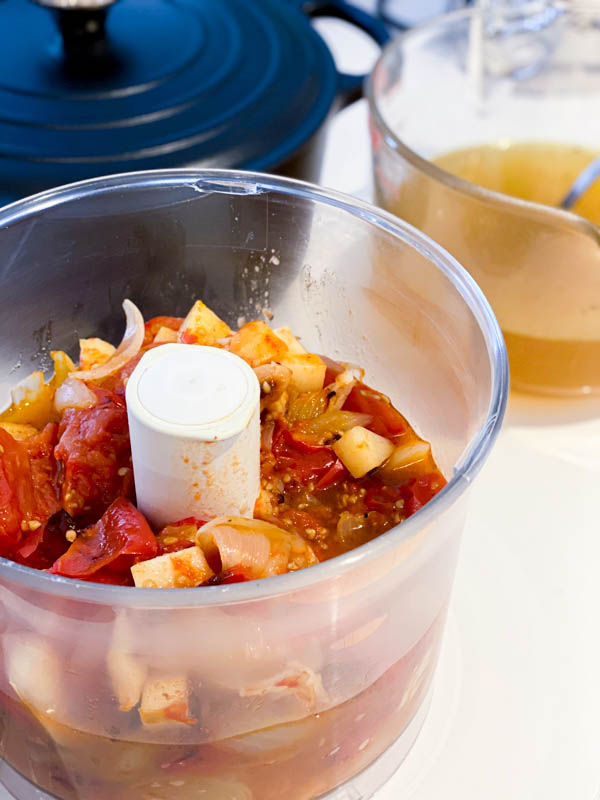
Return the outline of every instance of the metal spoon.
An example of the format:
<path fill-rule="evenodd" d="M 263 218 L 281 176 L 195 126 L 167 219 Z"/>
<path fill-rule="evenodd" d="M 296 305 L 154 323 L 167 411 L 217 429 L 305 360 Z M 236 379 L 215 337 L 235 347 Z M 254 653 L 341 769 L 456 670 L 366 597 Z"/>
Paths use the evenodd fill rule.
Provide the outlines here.
<path fill-rule="evenodd" d="M 572 184 L 569 190 L 560 203 L 560 207 L 566 210 L 570 210 L 595 182 L 600 176 L 600 157 L 597 157 L 586 166 L 580 173 Z"/>

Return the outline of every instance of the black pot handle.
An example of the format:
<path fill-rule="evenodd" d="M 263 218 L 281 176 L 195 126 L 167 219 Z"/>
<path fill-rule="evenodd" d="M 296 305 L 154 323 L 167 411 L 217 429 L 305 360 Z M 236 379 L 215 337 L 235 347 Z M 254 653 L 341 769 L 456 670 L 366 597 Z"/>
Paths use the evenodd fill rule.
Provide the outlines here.
<path fill-rule="evenodd" d="M 356 26 L 371 36 L 378 45 L 383 46 L 389 41 L 390 36 L 383 22 L 370 14 L 343 0 L 297 0 L 298 4 L 307 15 L 312 18 L 325 16 L 339 18 Z M 339 80 L 339 92 L 345 102 L 351 102 L 361 96 L 362 88 L 366 75 L 338 72 Z"/>

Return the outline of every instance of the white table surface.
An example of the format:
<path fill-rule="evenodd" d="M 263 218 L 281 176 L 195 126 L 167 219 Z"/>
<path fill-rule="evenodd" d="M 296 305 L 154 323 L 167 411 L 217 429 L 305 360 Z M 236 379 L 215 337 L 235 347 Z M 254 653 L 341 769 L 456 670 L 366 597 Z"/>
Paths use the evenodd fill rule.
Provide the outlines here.
<path fill-rule="evenodd" d="M 394 777 L 376 796 L 376 800 L 593 800 L 600 797 L 600 519 L 600 399 L 564 401 L 512 395 L 506 421 L 496 447 L 473 487 L 471 513 L 464 538 L 454 593 L 430 711 L 417 743 Z M 363 100 L 345 110 L 333 121 L 322 179 L 322 184 L 365 197 L 369 192 L 369 149 L 365 105 Z M 0 800 L 9 799 L 0 787 Z"/>
<path fill-rule="evenodd" d="M 600 397 L 577 400 L 544 399 L 514 393 L 510 398 L 506 421 L 495 448 L 472 488 L 470 517 L 465 532 L 445 639 L 437 674 L 431 709 L 417 743 L 394 777 L 376 795 L 376 800 L 592 800 L 600 798 L 600 419 Z M 371 184 L 366 102 L 361 100 L 341 113 L 333 122 L 321 183 L 327 186 L 368 198 Z"/>

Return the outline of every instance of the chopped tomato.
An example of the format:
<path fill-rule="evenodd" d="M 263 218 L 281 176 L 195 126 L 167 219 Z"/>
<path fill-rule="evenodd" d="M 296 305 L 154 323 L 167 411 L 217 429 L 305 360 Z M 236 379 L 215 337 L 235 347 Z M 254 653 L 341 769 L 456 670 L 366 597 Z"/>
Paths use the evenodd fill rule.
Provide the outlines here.
<path fill-rule="evenodd" d="M 365 500 L 366 507 L 370 511 L 377 511 L 386 514 L 391 513 L 395 505 L 397 510 L 403 511 L 404 507 L 404 495 L 402 486 L 391 486 L 379 484 L 373 485 L 367 489 Z M 396 506 L 397 502 L 401 505 Z"/>
<path fill-rule="evenodd" d="M 333 464 L 319 479 L 315 486 L 315 490 L 324 489 L 343 479 L 349 478 L 349 473 L 338 457 Z"/>
<path fill-rule="evenodd" d="M 275 457 L 277 470 L 286 471 L 296 480 L 305 485 L 312 481 L 320 481 L 336 465 L 337 457 L 331 448 L 327 446 L 310 444 L 295 438 L 289 429 L 280 424 L 276 430 L 273 437 L 272 452 Z"/>
<path fill-rule="evenodd" d="M 394 407 L 386 396 L 374 390 L 362 383 L 358 383 L 352 390 L 343 406 L 344 410 L 370 414 L 373 420 L 365 426 L 371 431 L 387 438 L 393 439 L 407 432 L 409 427 L 404 417 Z"/>
<path fill-rule="evenodd" d="M 383 514 L 390 514 L 396 509 L 406 517 L 410 516 L 420 509 L 438 492 L 444 487 L 445 481 L 439 474 L 431 473 L 395 486 L 376 484 L 370 485 L 367 489 L 365 500 L 367 508 L 371 511 L 377 511 Z"/>
<path fill-rule="evenodd" d="M 142 560 L 153 558 L 158 550 L 156 539 L 145 518 L 127 499 L 120 497 L 113 502 L 98 522 L 82 531 L 71 545 L 66 553 L 55 562 L 49 570 L 53 573 L 69 577 L 85 579 L 94 576 L 93 580 L 112 583 L 116 574 L 126 573 L 132 565 Z"/>
<path fill-rule="evenodd" d="M 98 399 L 98 404 L 88 409 L 68 409 L 64 412 L 59 430 L 59 441 L 54 454 L 64 465 L 64 478 L 61 495 L 62 507 L 73 517 L 83 514 L 87 519 L 97 519 L 112 501 L 119 496 L 131 496 L 133 492 L 130 445 L 127 415 L 124 399 L 109 391 L 93 387 Z"/>
<path fill-rule="evenodd" d="M 147 345 L 151 344 L 161 327 L 165 327 L 177 332 L 185 319 L 180 317 L 164 316 L 158 316 L 148 320 L 145 324 L 145 329 L 143 345 Z"/>
<path fill-rule="evenodd" d="M 404 486 L 405 492 L 405 510 L 408 517 L 424 506 L 436 494 L 445 486 L 446 482 L 440 474 L 432 473 L 411 480 Z"/>
<path fill-rule="evenodd" d="M 6 430 L 0 429 L 0 555 L 5 555 L 22 547 L 27 547 L 24 556 L 33 552 L 41 539 L 48 519 L 60 509 L 56 485 L 57 477 L 57 466 L 53 454 L 57 433 L 57 425 L 51 422 L 41 433 L 23 441 L 16 441 Z"/>
<path fill-rule="evenodd" d="M 181 342 L 187 344 L 193 344 L 197 343 L 198 339 L 197 335 L 193 331 L 189 330 L 184 330 L 181 335 Z"/>
<path fill-rule="evenodd" d="M 67 531 L 75 529 L 75 524 L 71 517 L 61 509 L 50 518 L 45 526 L 41 537 L 33 548 L 23 545 L 13 557 L 15 561 L 29 567 L 44 570 L 49 569 L 56 560 L 67 551 L 70 545 L 66 537 Z"/>
<path fill-rule="evenodd" d="M 158 552 L 159 555 L 178 551 L 192 546 L 196 544 L 196 535 L 198 528 L 205 524 L 204 521 L 191 517 L 189 517 L 166 526 L 157 534 Z"/>

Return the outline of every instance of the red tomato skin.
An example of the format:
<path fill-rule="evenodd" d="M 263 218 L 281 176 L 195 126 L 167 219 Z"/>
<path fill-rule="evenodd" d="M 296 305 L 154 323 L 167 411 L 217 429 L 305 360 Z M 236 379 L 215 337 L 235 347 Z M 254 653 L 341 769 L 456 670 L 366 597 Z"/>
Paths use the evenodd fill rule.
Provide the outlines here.
<path fill-rule="evenodd" d="M 157 535 L 158 555 L 180 551 L 196 544 L 196 535 L 197 529 L 203 526 L 206 522 L 194 517 L 188 517 L 165 526 Z"/>
<path fill-rule="evenodd" d="M 4 430 L 0 428 L 0 555 L 6 555 L 27 544 L 29 553 L 34 551 L 42 537 L 47 520 L 60 508 L 57 485 L 57 465 L 53 454 L 57 433 L 57 424 L 51 423 L 40 433 L 25 441 L 17 441 Z M 34 530 L 27 530 L 27 522 L 42 523 Z"/>
<path fill-rule="evenodd" d="M 272 451 L 276 461 L 276 469 L 289 472 L 299 483 L 306 485 L 312 481 L 318 481 L 333 468 L 338 460 L 331 448 L 326 446 L 310 444 L 295 438 L 290 430 L 279 423 L 273 437 Z"/>
<path fill-rule="evenodd" d="M 127 499 L 120 497 L 115 500 L 97 523 L 83 530 L 65 553 L 50 567 L 50 572 L 68 577 L 97 580 L 101 582 L 115 582 L 107 579 L 114 573 L 127 573 L 131 566 L 138 561 L 153 558 L 157 553 L 157 544 L 156 539 L 145 518 Z"/>
<path fill-rule="evenodd" d="M 65 535 L 69 529 L 74 529 L 75 525 L 73 521 L 64 511 L 60 510 L 50 518 L 44 527 L 43 534 L 36 543 L 25 542 L 11 556 L 16 562 L 35 569 L 48 570 L 56 560 L 67 551 L 70 544 Z"/>
<path fill-rule="evenodd" d="M 131 496 L 133 491 L 130 444 L 126 406 L 124 400 L 112 392 L 94 387 L 99 403 L 90 409 L 68 409 L 64 412 L 59 429 L 59 439 L 54 456 L 64 464 L 64 478 L 61 491 L 61 505 L 73 518 L 83 513 L 89 519 L 96 518 L 119 496 Z"/>
<path fill-rule="evenodd" d="M 9 554 L 22 539 L 21 522 L 24 518 L 21 509 L 21 504 L 32 503 L 32 497 L 26 495 L 31 493 L 31 487 L 27 480 L 29 465 L 26 450 L 5 431 L 0 428 L 0 556 Z"/>
<path fill-rule="evenodd" d="M 315 485 L 315 490 L 325 489 L 341 480 L 349 479 L 350 475 L 338 457 L 331 467 L 319 479 Z"/>
<path fill-rule="evenodd" d="M 409 517 L 421 508 L 441 490 L 446 483 L 440 473 L 433 473 L 411 479 L 401 484 L 394 486 L 379 484 L 372 484 L 368 486 L 365 498 L 365 504 L 369 511 L 377 511 L 383 514 L 388 515 L 394 511 L 395 504 L 399 501 L 404 502 L 399 509 L 404 517 Z"/>
<path fill-rule="evenodd" d="M 344 410 L 368 414 L 372 416 L 372 421 L 365 426 L 373 432 L 392 440 L 406 433 L 409 427 L 404 417 L 394 407 L 386 396 L 374 390 L 362 383 L 358 383 L 352 390 L 343 406 Z"/>

